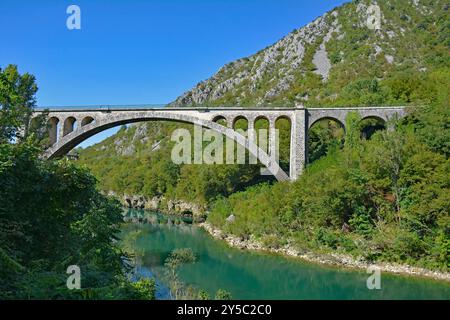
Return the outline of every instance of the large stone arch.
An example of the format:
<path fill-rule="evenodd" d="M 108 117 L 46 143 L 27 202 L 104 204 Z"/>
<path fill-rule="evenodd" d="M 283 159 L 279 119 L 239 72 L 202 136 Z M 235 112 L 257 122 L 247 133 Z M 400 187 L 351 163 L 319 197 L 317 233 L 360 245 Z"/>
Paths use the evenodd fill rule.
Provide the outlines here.
<path fill-rule="evenodd" d="M 93 114 L 88 114 L 96 121 L 81 126 L 77 126 L 75 130 L 61 137 L 56 143 L 46 150 L 44 157 L 50 159 L 61 157 L 66 154 L 77 145 L 92 136 L 103 131 L 116 126 L 137 122 L 161 120 L 166 121 L 173 121 L 198 125 L 215 131 L 224 135 L 229 138 L 234 140 L 239 144 L 244 147 L 264 165 L 275 177 L 279 181 L 289 180 L 289 176 L 281 169 L 277 163 L 270 158 L 268 154 L 259 148 L 255 143 L 232 129 L 219 124 L 212 121 L 181 113 L 172 113 L 157 111 L 152 112 L 144 111 L 142 112 L 115 114 L 105 117 L 100 115 L 99 117 Z"/>

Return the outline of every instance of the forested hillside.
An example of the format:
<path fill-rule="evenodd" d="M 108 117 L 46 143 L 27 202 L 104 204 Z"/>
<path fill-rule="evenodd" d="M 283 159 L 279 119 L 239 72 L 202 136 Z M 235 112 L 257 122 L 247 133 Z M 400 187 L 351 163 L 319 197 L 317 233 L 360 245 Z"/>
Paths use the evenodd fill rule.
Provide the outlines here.
<path fill-rule="evenodd" d="M 273 179 L 259 176 L 259 166 L 217 165 L 174 165 L 170 159 L 170 133 L 180 125 L 155 122 L 124 127 L 115 135 L 100 143 L 79 152 L 79 162 L 87 165 L 98 179 L 102 189 L 118 193 L 137 194 L 152 198 L 159 195 L 204 204 L 209 211 L 208 221 L 232 233 L 245 237 L 253 235 L 276 247 L 290 241 L 300 248 L 314 250 L 339 250 L 362 256 L 366 259 L 405 262 L 444 270 L 448 268 L 449 245 L 449 129 L 450 47 L 449 4 L 445 1 L 424 1 L 391 0 L 387 1 L 353 1 L 326 14 L 307 26 L 294 31 L 275 44 L 251 56 L 228 64 L 211 78 L 202 82 L 173 102 L 171 106 L 292 106 L 299 103 L 312 107 L 323 106 L 411 105 L 417 107 L 409 117 L 396 124 L 397 131 L 376 133 L 369 139 L 361 133 L 366 125 L 355 119 L 348 119 L 350 129 L 345 134 L 334 122 L 324 121 L 309 131 L 309 163 L 307 172 L 295 183 L 273 183 Z M 282 143 L 280 153 L 283 168 L 288 168 L 288 146 Z M 373 3 L 379 5 L 381 21 L 378 25 L 369 6 Z M 278 123 L 282 137 L 289 134 L 289 124 Z M 225 219 L 232 214 L 237 218 L 233 224 L 226 223 Z M 236 125 L 246 129 L 245 121 Z"/>
<path fill-rule="evenodd" d="M 280 41 L 250 57 L 228 64 L 210 79 L 204 81 L 171 104 L 175 106 L 198 105 L 231 105 L 248 106 L 278 104 L 285 106 L 302 103 L 307 106 L 366 105 L 422 105 L 438 99 L 445 99 L 445 94 L 437 88 L 440 82 L 447 81 L 449 66 L 449 9 L 446 1 L 417 1 L 394 0 L 378 2 L 381 13 L 381 25 L 374 27 L 368 23 L 370 1 L 354 1 L 333 10 L 304 27 L 294 31 Z M 226 195 L 251 183 L 260 176 L 258 168 L 245 166 L 177 166 L 170 162 L 170 135 L 173 129 L 181 125 L 151 122 L 122 128 L 119 133 L 99 144 L 84 150 L 80 150 L 80 162 L 88 165 L 99 179 L 103 189 L 124 193 L 152 196 L 168 192 L 173 196 L 204 203 L 218 195 Z M 326 154 L 329 145 L 342 136 L 335 124 L 326 123 L 316 127 L 310 132 L 310 161 Z M 313 64 L 324 58 L 324 51 L 326 59 L 330 60 L 330 68 L 327 77 L 317 74 L 324 69 Z M 281 145 L 281 159 L 284 169 L 288 168 L 288 144 Z M 288 135 L 289 123 L 278 123 L 281 134 Z M 285 83 L 285 89 L 274 95 L 274 88 L 280 87 L 280 83 Z M 257 124 L 258 129 L 268 125 L 262 122 Z M 242 128 L 247 128 L 244 122 L 237 124 Z"/>
<path fill-rule="evenodd" d="M 348 121 L 344 149 L 335 149 L 309 166 L 306 172 L 294 183 L 263 184 L 218 200 L 212 203 L 208 221 L 221 229 L 245 239 L 253 237 L 261 241 L 268 247 L 278 248 L 286 245 L 300 251 L 337 252 L 351 254 L 356 258 L 371 262 L 395 262 L 448 271 L 450 243 L 450 172 L 449 149 L 450 133 L 449 129 L 450 111 L 448 105 L 438 104 L 412 113 L 410 117 L 397 123 L 395 131 L 379 131 L 369 140 L 361 139 L 358 117 L 354 114 Z M 231 213 L 235 216 L 234 223 L 226 222 Z M 447 87 L 447 99 L 450 98 Z"/>

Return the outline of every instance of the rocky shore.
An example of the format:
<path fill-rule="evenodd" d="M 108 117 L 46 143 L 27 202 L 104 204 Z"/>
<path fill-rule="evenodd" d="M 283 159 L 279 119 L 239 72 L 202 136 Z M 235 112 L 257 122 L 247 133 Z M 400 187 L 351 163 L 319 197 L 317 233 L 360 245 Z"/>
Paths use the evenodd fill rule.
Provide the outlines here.
<path fill-rule="evenodd" d="M 144 196 L 136 195 L 118 195 L 112 191 L 107 194 L 116 197 L 124 206 L 130 208 L 150 210 L 172 215 L 191 216 L 198 226 L 204 229 L 214 238 L 225 241 L 229 245 L 240 249 L 270 252 L 283 255 L 299 258 L 309 262 L 355 269 L 365 270 L 369 267 L 373 266 L 377 267 L 383 272 L 413 276 L 423 277 L 450 282 L 450 273 L 446 273 L 407 265 L 380 262 L 373 264 L 363 260 L 359 260 L 350 255 L 338 253 L 329 253 L 325 254 L 310 252 L 302 252 L 293 247 L 288 245 L 276 248 L 267 246 L 257 239 L 253 237 L 245 239 L 226 233 L 206 222 L 205 217 L 206 208 L 194 203 L 191 203 L 180 200 L 167 199 L 163 196 L 148 198 Z"/>
<path fill-rule="evenodd" d="M 425 277 L 450 282 L 450 273 L 445 273 L 407 265 L 403 265 L 391 263 L 379 263 L 373 264 L 366 261 L 358 260 L 349 255 L 335 253 L 325 254 L 320 254 L 309 252 L 301 252 L 292 247 L 288 246 L 277 248 L 273 248 L 265 246 L 259 241 L 251 237 L 250 239 L 242 239 L 233 235 L 228 234 L 208 223 L 205 222 L 198 224 L 212 236 L 217 239 L 223 240 L 231 246 L 241 249 L 263 251 L 275 253 L 299 258 L 309 262 L 336 266 L 340 266 L 348 268 L 368 270 L 367 268 L 373 266 L 378 268 L 383 272 L 413 276 Z"/>
<path fill-rule="evenodd" d="M 161 212 L 172 215 L 190 216 L 197 222 L 204 221 L 206 208 L 198 204 L 188 202 L 181 200 L 177 200 L 169 199 L 163 196 L 157 196 L 150 198 L 140 195 L 119 195 L 113 192 L 108 192 L 108 196 L 113 196 L 119 200 L 123 206 L 127 208 L 151 210 Z"/>

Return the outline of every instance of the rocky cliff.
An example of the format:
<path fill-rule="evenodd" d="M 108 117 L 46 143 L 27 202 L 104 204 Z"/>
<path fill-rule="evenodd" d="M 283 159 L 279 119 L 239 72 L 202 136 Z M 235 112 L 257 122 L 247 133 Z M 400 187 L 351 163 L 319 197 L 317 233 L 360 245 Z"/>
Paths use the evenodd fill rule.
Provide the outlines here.
<path fill-rule="evenodd" d="M 114 197 L 121 202 L 123 206 L 127 208 L 151 210 L 173 215 L 177 215 L 191 217 L 198 222 L 203 221 L 206 216 L 206 207 L 198 204 L 180 200 L 168 199 L 163 196 L 159 196 L 149 197 L 141 195 L 130 195 L 124 194 L 120 195 L 111 191 L 107 194 Z"/>

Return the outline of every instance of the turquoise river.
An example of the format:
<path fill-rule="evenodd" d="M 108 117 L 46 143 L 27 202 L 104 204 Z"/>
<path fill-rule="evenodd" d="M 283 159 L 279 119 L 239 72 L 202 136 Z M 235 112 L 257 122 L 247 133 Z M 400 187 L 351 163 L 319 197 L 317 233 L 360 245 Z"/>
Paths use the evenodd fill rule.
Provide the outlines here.
<path fill-rule="evenodd" d="M 219 288 L 229 291 L 234 299 L 450 299 L 450 284 L 447 282 L 381 273 L 381 289 L 369 290 L 366 283 L 369 275 L 364 270 L 358 271 L 307 263 L 298 259 L 272 254 L 241 250 L 230 247 L 222 241 L 213 238 L 201 228 L 178 219 L 142 211 L 132 210 L 127 213 L 126 218 L 133 221 L 125 224 L 122 229 L 122 245 L 135 253 L 135 270 L 138 277 L 155 277 L 157 281 L 157 299 L 169 299 L 168 290 L 164 282 L 164 262 L 172 250 L 179 248 L 191 248 L 197 257 L 196 262 L 183 265 L 179 271 L 179 278 L 187 285 L 206 290 L 212 297 Z"/>

